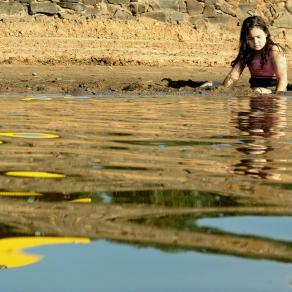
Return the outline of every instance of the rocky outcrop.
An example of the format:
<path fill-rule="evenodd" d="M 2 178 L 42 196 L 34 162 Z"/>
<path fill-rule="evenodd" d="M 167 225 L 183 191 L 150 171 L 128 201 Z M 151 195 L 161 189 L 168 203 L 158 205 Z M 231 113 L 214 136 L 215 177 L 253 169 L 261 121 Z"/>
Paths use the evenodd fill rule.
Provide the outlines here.
<path fill-rule="evenodd" d="M 190 22 L 197 29 L 206 27 L 210 24 L 216 24 L 227 28 L 232 24 L 239 24 L 245 18 L 252 15 L 261 15 L 272 25 L 278 28 L 288 29 L 292 29 L 292 0 L 264 0 L 260 1 L 250 0 L 49 0 L 11 0 L 7 1 L 0 1 L 0 17 L 24 17 L 38 15 L 42 14 L 62 18 L 71 18 L 86 17 L 87 19 L 94 18 L 108 18 L 122 20 L 133 19 L 143 17 L 148 17 L 160 21 L 174 23 Z"/>

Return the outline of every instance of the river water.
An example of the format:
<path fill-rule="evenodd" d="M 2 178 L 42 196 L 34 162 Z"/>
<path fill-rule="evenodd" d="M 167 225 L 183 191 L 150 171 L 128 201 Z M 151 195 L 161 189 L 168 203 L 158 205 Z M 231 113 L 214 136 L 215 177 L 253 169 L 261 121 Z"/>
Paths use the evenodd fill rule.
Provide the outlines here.
<path fill-rule="evenodd" d="M 273 96 L 155 95 L 117 95 L 94 96 L 2 96 L 0 100 L 0 173 L 0 195 L 4 203 L 13 210 L 2 214 L 0 228 L 0 282 L 7 291 L 292 291 L 292 111 L 292 96 Z M 60 220 L 63 207 L 72 212 Z M 28 207 L 35 213 L 33 218 L 24 211 Z"/>

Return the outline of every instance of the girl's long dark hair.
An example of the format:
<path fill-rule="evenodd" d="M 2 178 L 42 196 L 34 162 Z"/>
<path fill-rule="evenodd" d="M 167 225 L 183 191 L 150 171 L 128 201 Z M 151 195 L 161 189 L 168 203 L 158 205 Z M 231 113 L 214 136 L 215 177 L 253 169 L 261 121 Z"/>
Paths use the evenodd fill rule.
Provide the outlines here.
<path fill-rule="evenodd" d="M 261 55 L 262 65 L 264 65 L 267 61 L 269 53 L 272 47 L 272 45 L 276 44 L 272 41 L 270 33 L 268 28 L 264 20 L 259 16 L 252 16 L 245 19 L 242 25 L 240 36 L 240 45 L 239 52 L 236 58 L 230 63 L 233 68 L 238 62 L 242 70 L 245 66 L 249 64 L 255 55 L 255 51 L 250 48 L 248 44 L 248 38 L 250 29 L 257 27 L 261 29 L 265 32 L 267 41 L 264 47 L 261 51 Z"/>

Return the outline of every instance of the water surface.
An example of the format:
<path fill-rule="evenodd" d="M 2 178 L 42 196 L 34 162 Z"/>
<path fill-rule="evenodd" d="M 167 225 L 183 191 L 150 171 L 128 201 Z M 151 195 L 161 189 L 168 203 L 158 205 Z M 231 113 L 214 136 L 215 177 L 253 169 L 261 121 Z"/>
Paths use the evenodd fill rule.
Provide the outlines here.
<path fill-rule="evenodd" d="M 292 159 L 291 96 L 204 96 L 112 96 L 108 95 L 92 97 L 56 96 L 27 97 L 19 96 L 1 96 L 0 101 L 0 178 L 2 205 L 0 220 L 0 259 L 9 258 L 9 249 L 4 248 L 17 238 L 23 239 L 14 249 L 16 256 L 15 267 L 3 260 L 0 276 L 6 291 L 89 291 L 290 291 L 292 272 L 291 226 L 292 206 Z M 41 255 L 29 257 L 33 261 L 23 265 L 22 253 L 36 253 Z M 77 244 L 84 239 L 87 244 Z M 50 245 L 46 240 L 51 237 Z"/>

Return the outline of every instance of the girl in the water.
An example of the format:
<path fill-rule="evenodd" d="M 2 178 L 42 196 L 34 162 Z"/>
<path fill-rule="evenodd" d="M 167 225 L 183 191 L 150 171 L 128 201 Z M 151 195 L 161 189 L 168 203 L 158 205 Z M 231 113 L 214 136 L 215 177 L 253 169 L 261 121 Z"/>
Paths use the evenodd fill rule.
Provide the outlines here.
<path fill-rule="evenodd" d="M 240 36 L 240 48 L 237 56 L 231 63 L 232 68 L 224 81 L 224 86 L 227 87 L 231 86 L 233 82 L 239 79 L 245 67 L 248 66 L 251 76 L 249 81 L 251 88 L 252 88 L 261 93 L 271 93 L 270 87 L 275 87 L 276 92 L 282 92 L 287 90 L 287 63 L 283 48 L 278 44 L 277 44 L 272 41 L 270 33 L 266 24 L 262 18 L 258 16 L 252 16 L 245 19 L 242 25 Z"/>

